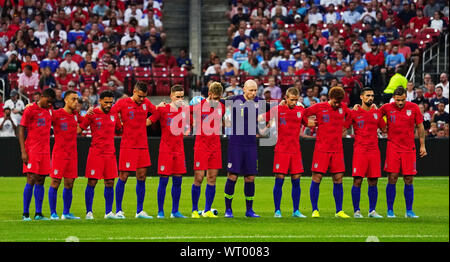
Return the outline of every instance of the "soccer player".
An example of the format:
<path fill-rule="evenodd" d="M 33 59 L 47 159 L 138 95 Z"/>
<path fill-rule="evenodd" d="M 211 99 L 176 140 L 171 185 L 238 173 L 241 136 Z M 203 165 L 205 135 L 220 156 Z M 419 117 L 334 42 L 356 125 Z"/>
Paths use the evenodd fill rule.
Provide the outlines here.
<path fill-rule="evenodd" d="M 307 118 L 313 115 L 316 117 L 316 121 L 318 128 L 316 141 L 313 156 L 312 169 L 312 180 L 310 188 L 310 198 L 313 212 L 311 217 L 315 218 L 320 217 L 318 206 L 319 190 L 320 183 L 324 174 L 330 173 L 333 181 L 333 195 L 335 200 L 336 212 L 335 216 L 341 218 L 350 218 L 342 209 L 343 195 L 342 177 L 345 171 L 345 167 L 342 140 L 343 131 L 350 116 L 350 112 L 345 103 L 341 102 L 345 95 L 345 91 L 340 87 L 332 87 L 329 92 L 329 101 L 318 103 L 306 109 L 305 116 Z"/>
<path fill-rule="evenodd" d="M 78 177 L 77 150 L 77 132 L 78 124 L 82 122 L 82 117 L 77 113 L 78 101 L 78 96 L 75 91 L 70 90 L 65 92 L 64 100 L 65 104 L 64 108 L 53 111 L 52 118 L 52 122 L 55 142 L 53 148 L 52 156 L 51 183 L 48 193 L 49 203 L 51 214 L 50 219 L 55 220 L 60 219 L 56 211 L 57 195 L 57 191 L 61 183 L 62 178 L 64 178 L 64 183 L 63 198 L 64 208 L 61 219 L 80 219 L 69 212 L 72 201 L 72 191 L 75 179 Z"/>
<path fill-rule="evenodd" d="M 194 182 L 191 189 L 192 203 L 192 218 L 200 218 L 198 210 L 198 203 L 201 191 L 201 186 L 206 172 L 207 182 L 205 194 L 206 201 L 204 210 L 201 216 L 214 218 L 218 217 L 211 212 L 211 207 L 215 196 L 216 186 L 216 179 L 218 172 L 222 167 L 222 158 L 220 136 L 222 128 L 222 119 L 225 112 L 225 107 L 220 101 L 223 90 L 222 85 L 218 82 L 214 82 L 210 84 L 207 98 L 202 100 L 199 104 L 190 107 L 194 117 L 194 124 L 197 130 L 193 133 L 196 135 L 194 149 Z"/>
<path fill-rule="evenodd" d="M 380 129 L 386 131 L 386 124 L 378 110 L 373 106 L 374 96 L 374 91 L 368 87 L 361 89 L 360 96 L 362 104 L 356 106 L 351 112 L 351 119 L 355 135 L 353 157 L 353 166 L 352 170 L 353 182 L 353 186 L 351 191 L 355 218 L 362 218 L 359 205 L 360 205 L 361 185 L 364 177 L 367 177 L 368 185 L 369 211 L 368 216 L 374 218 L 383 218 L 375 211 L 378 195 L 378 190 L 377 186 L 378 178 L 381 177 L 381 166 L 380 153 L 378 145 L 378 135 L 377 130 Z"/>
<path fill-rule="evenodd" d="M 105 189 L 104 187 L 105 209 L 105 219 L 116 219 L 116 215 L 112 212 L 112 208 L 114 197 L 114 179 L 118 176 L 114 141 L 115 131 L 121 130 L 121 123 L 116 113 L 110 112 L 114 101 L 114 93 L 107 90 L 101 93 L 99 97 L 99 102 L 100 106 L 94 109 L 92 114 L 87 114 L 78 128 L 85 130 L 90 126 L 92 138 L 86 165 L 85 177 L 89 178 L 85 192 L 86 219 L 94 219 L 92 208 L 95 187 L 99 179 L 104 179 Z"/>
<path fill-rule="evenodd" d="M 232 208 L 232 200 L 234 196 L 235 185 L 239 174 L 244 175 L 244 193 L 246 201 L 246 217 L 260 217 L 253 211 L 253 203 L 255 191 L 255 177 L 258 173 L 257 168 L 257 147 L 256 132 L 258 109 L 258 103 L 259 99 L 256 95 L 258 86 L 254 80 L 247 80 L 244 84 L 243 90 L 245 94 L 227 98 L 233 102 L 232 112 L 232 133 L 229 137 L 228 153 L 227 178 L 225 189 L 225 207 L 226 205 L 225 218 L 234 218 Z M 252 124 L 255 128 L 251 130 Z"/>
<path fill-rule="evenodd" d="M 186 218 L 179 211 L 179 202 L 181 194 L 182 174 L 186 173 L 186 168 L 183 138 L 186 125 L 185 121 L 189 116 L 189 107 L 184 105 L 184 90 L 182 86 L 178 85 L 172 86 L 170 95 L 171 103 L 165 105 L 157 108 L 156 112 L 147 119 L 147 125 L 151 125 L 157 121 L 161 123 L 161 137 L 158 160 L 158 174 L 160 177 L 157 193 L 158 211 L 157 218 L 164 218 L 164 203 L 169 176 L 172 176 L 172 188 L 171 192 L 172 198 L 172 207 L 171 218 Z"/>
<path fill-rule="evenodd" d="M 411 102 L 406 101 L 406 90 L 402 87 L 398 87 L 393 94 L 394 102 L 383 105 L 380 109 L 380 113 L 387 118 L 388 142 L 386 152 L 386 157 L 384 169 L 388 174 L 388 183 L 386 188 L 387 212 L 387 218 L 396 218 L 393 210 L 393 206 L 396 194 L 396 185 L 400 172 L 402 173 L 404 182 L 404 193 L 406 208 L 406 212 L 405 216 L 409 218 L 417 218 L 418 216 L 414 213 L 412 208 L 414 195 L 413 182 L 413 177 L 417 174 L 416 165 L 416 149 L 414 132 L 416 127 L 418 132 L 420 144 L 419 155 L 421 158 L 427 155 L 425 144 L 425 133 L 423 123 L 423 116 L 420 111 L 418 105 Z"/>
<path fill-rule="evenodd" d="M 44 187 L 45 177 L 51 172 L 50 153 L 50 140 L 51 118 L 51 112 L 52 104 L 55 99 L 55 93 L 53 89 L 46 89 L 39 100 L 24 110 L 19 129 L 19 142 L 21 150 L 21 158 L 23 162 L 23 173 L 27 175 L 27 182 L 24 189 L 23 196 L 23 214 L 22 219 L 25 221 L 30 221 L 29 212 L 29 208 L 34 188 L 35 206 L 35 220 L 49 220 L 42 213 L 42 207 L 44 195 Z M 27 131 L 27 135 L 25 139 L 25 131 Z"/>
<path fill-rule="evenodd" d="M 300 197 L 301 193 L 300 182 L 300 178 L 304 171 L 299 139 L 300 137 L 301 125 L 308 125 L 308 119 L 304 117 L 304 108 L 297 105 L 300 94 L 297 88 L 291 87 L 286 91 L 285 100 L 285 104 L 274 107 L 267 113 L 259 117 L 259 121 L 264 120 L 268 122 L 272 119 L 276 119 L 277 123 L 277 131 L 278 135 L 275 150 L 273 171 L 275 175 L 275 184 L 273 189 L 273 193 L 275 208 L 275 213 L 274 217 L 282 217 L 280 207 L 282 195 L 282 189 L 284 181 L 284 177 L 290 173 L 291 175 L 292 190 L 291 194 L 293 203 L 293 217 L 306 217 L 299 210 Z"/>
<path fill-rule="evenodd" d="M 147 169 L 151 164 L 148 146 L 146 120 L 149 113 L 155 114 L 156 108 L 147 97 L 147 85 L 142 82 L 138 82 L 134 87 L 133 94 L 131 97 L 118 100 L 111 110 L 115 113 L 118 113 L 123 125 L 123 131 L 120 148 L 119 161 L 119 178 L 116 185 L 116 218 L 126 218 L 122 209 L 122 203 L 124 192 L 125 184 L 131 172 L 135 172 L 137 181 L 136 188 L 137 203 L 136 218 L 151 219 L 152 217 L 147 214 L 143 209 L 143 205 L 145 197 L 145 185 Z"/>

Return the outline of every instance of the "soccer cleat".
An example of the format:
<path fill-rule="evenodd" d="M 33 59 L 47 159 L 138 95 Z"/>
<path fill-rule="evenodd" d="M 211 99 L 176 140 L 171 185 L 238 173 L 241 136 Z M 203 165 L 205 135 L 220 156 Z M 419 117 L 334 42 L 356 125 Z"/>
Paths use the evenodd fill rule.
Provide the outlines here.
<path fill-rule="evenodd" d="M 90 210 L 86 215 L 85 219 L 89 220 L 93 220 L 94 218 L 93 214 Z"/>
<path fill-rule="evenodd" d="M 217 216 L 210 210 L 206 212 L 201 213 L 203 214 L 201 215 L 206 218 L 215 218 L 219 217 Z"/>
<path fill-rule="evenodd" d="M 107 219 L 118 219 L 118 218 L 113 212 L 109 212 L 111 213 L 105 214 L 104 218 Z"/>
<path fill-rule="evenodd" d="M 141 212 L 136 214 L 135 217 L 135 218 L 144 219 L 152 219 L 153 217 L 148 215 L 145 211 L 141 211 Z"/>
<path fill-rule="evenodd" d="M 343 212 L 345 211 L 340 210 L 342 211 L 340 211 L 334 215 L 336 216 L 334 217 L 341 218 L 350 218 L 350 216 L 348 216 L 348 215 Z"/>
<path fill-rule="evenodd" d="M 52 213 L 50 217 L 50 220 L 59 220 L 60 219 L 58 215 L 56 214 L 58 213 Z"/>
<path fill-rule="evenodd" d="M 256 214 L 253 210 L 249 210 L 248 212 L 247 210 L 245 216 L 251 218 L 259 218 L 260 216 Z"/>
<path fill-rule="evenodd" d="M 178 210 L 176 213 L 171 213 L 171 216 L 169 217 L 174 218 L 186 218 L 186 217 L 182 215 Z"/>
<path fill-rule="evenodd" d="M 281 211 L 280 210 L 276 210 L 274 214 L 274 217 L 277 218 L 281 218 L 282 216 Z"/>
<path fill-rule="evenodd" d="M 299 210 L 295 210 L 297 211 L 293 212 L 292 216 L 295 217 L 302 218 L 306 218 L 306 216 L 302 214 Z"/>
<path fill-rule="evenodd" d="M 160 211 L 159 213 L 158 211 L 157 218 L 161 218 L 161 219 L 165 218 L 164 212 L 162 211 Z"/>
<path fill-rule="evenodd" d="M 314 210 L 311 217 L 314 218 L 319 218 L 320 216 L 319 211 L 318 210 Z"/>
<path fill-rule="evenodd" d="M 22 221 L 32 221 L 32 219 L 28 216 L 22 216 Z"/>
<path fill-rule="evenodd" d="M 354 214 L 354 218 L 364 218 L 361 213 L 360 210 L 357 210 Z"/>
<path fill-rule="evenodd" d="M 44 221 L 49 220 L 46 216 L 45 218 L 42 214 L 36 214 L 34 218 L 34 220 L 40 220 Z"/>
<path fill-rule="evenodd" d="M 407 210 L 405 216 L 407 218 L 419 218 L 419 216 L 418 216 L 411 210 Z"/>
<path fill-rule="evenodd" d="M 118 211 L 115 216 L 115 218 L 120 219 L 125 219 L 126 217 L 125 218 L 124 213 L 121 209 L 121 211 Z M 110 213 L 112 213 L 111 211 Z"/>
<path fill-rule="evenodd" d="M 191 217 L 192 218 L 200 218 L 200 213 L 202 213 L 196 210 L 192 212 Z"/>
<path fill-rule="evenodd" d="M 370 212 L 369 211 L 368 217 L 371 218 L 382 218 L 384 217 L 380 215 L 374 210 Z"/>
<path fill-rule="evenodd" d="M 227 218 L 234 218 L 234 217 L 233 213 L 231 209 L 227 209 L 225 212 L 225 213 L 224 217 Z"/>
<path fill-rule="evenodd" d="M 393 210 L 388 210 L 387 213 L 387 218 L 396 218 L 396 217 Z"/>
<path fill-rule="evenodd" d="M 73 220 L 80 219 L 80 217 L 77 217 L 72 214 L 73 213 L 69 213 L 67 214 L 62 214 L 61 219 L 63 220 L 67 220 L 65 219 L 69 220 Z"/>

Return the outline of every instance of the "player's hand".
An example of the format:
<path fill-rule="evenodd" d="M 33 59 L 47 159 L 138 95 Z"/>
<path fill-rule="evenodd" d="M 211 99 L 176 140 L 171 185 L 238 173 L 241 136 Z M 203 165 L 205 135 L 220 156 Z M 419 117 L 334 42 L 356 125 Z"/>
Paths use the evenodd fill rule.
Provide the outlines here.
<path fill-rule="evenodd" d="M 371 107 L 376 110 L 378 109 L 377 105 L 376 104 L 372 104 L 372 106 Z"/>
<path fill-rule="evenodd" d="M 421 146 L 419 152 L 420 157 L 422 158 L 426 156 L 427 154 L 427 152 L 425 146 Z"/>
<path fill-rule="evenodd" d="M 164 107 L 168 104 L 166 102 L 162 101 L 155 107 L 159 108 L 157 107 Z"/>
<path fill-rule="evenodd" d="M 91 106 L 91 108 L 90 106 L 86 113 L 86 115 L 93 115 L 94 114 L 93 110 L 95 109 Z"/>
<path fill-rule="evenodd" d="M 316 120 L 314 119 L 308 119 L 308 123 L 307 126 L 310 127 L 315 127 L 316 125 Z"/>
<path fill-rule="evenodd" d="M 358 109 L 362 106 L 359 104 L 355 104 L 353 108 L 354 111 L 360 110 Z"/>
<path fill-rule="evenodd" d="M 283 99 L 279 104 L 281 106 L 285 105 L 286 103 L 287 102 Z"/>
<path fill-rule="evenodd" d="M 27 164 L 28 162 L 28 154 L 26 152 L 22 152 L 21 157 L 21 158 L 23 162 L 23 163 Z"/>
<path fill-rule="evenodd" d="M 151 122 L 150 118 L 147 118 L 146 122 L 146 126 L 148 126 L 152 125 L 152 120 Z"/>

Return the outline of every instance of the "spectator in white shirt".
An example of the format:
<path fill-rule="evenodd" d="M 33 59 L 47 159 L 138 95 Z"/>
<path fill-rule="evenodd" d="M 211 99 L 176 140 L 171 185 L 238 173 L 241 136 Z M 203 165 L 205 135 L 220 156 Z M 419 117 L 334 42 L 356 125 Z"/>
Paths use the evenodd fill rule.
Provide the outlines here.
<path fill-rule="evenodd" d="M 440 76 L 440 83 L 437 84 L 436 87 L 441 86 L 442 86 L 443 92 L 443 96 L 449 99 L 449 84 L 448 77 L 447 73 L 442 73 Z"/>
<path fill-rule="evenodd" d="M 288 14 L 287 8 L 283 5 L 283 1 L 281 0 L 277 0 L 276 3 L 276 4 L 271 10 L 271 18 L 275 16 L 276 15 L 276 11 L 277 7 L 280 7 L 282 11 L 282 15 L 286 17 Z"/>
<path fill-rule="evenodd" d="M 321 21 L 323 21 L 323 17 L 321 13 L 319 12 L 318 11 L 316 6 L 314 5 L 312 5 L 310 11 L 308 13 L 308 25 L 317 24 Z"/>
<path fill-rule="evenodd" d="M 343 13 L 342 18 L 346 24 L 347 23 L 348 23 L 352 25 L 356 23 L 360 20 L 361 14 L 357 11 L 356 10 L 356 5 L 353 1 L 349 3 L 349 10 L 348 10 Z"/>
<path fill-rule="evenodd" d="M 12 109 L 11 116 L 13 120 L 17 123 L 20 123 L 25 106 L 22 100 L 20 99 L 19 98 L 19 94 L 17 90 L 13 88 L 10 93 L 10 99 L 6 100 L 4 106 L 4 107 L 8 107 Z"/>
<path fill-rule="evenodd" d="M 65 68 L 67 72 L 67 74 L 71 74 L 74 73 L 78 74 L 79 68 L 78 64 L 72 60 L 72 54 L 69 52 L 67 52 L 65 56 L 65 60 L 61 63 L 59 67 L 61 68 Z"/>
<path fill-rule="evenodd" d="M 142 17 L 143 13 L 141 9 L 137 8 L 137 7 L 136 3 L 132 2 L 129 8 L 125 10 L 124 17 L 124 21 L 127 23 L 129 23 L 131 18 L 134 17 L 138 22 Z"/>
<path fill-rule="evenodd" d="M 46 44 L 50 37 L 47 31 L 45 31 L 45 25 L 44 23 L 40 23 L 38 27 L 38 30 L 34 32 L 34 36 L 39 39 L 39 43 L 42 47 L 43 46 Z"/>
<path fill-rule="evenodd" d="M 0 117 L 0 137 L 15 137 L 16 135 L 17 125 L 19 125 L 15 121 L 11 116 L 11 108 L 8 106 L 4 106 L 4 117 Z"/>

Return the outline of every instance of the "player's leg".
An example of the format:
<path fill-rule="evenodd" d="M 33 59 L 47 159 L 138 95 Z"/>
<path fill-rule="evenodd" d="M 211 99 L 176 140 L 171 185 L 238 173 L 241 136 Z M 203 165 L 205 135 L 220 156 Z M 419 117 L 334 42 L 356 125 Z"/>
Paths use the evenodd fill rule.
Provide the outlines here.
<path fill-rule="evenodd" d="M 295 217 L 305 218 L 307 216 L 305 216 L 301 213 L 299 209 L 300 199 L 301 194 L 300 179 L 303 173 L 297 173 L 299 174 L 295 174 L 291 175 L 291 181 L 292 187 L 291 194 L 293 205 L 293 212 L 292 216 Z"/>
<path fill-rule="evenodd" d="M 378 197 L 378 190 L 377 185 L 378 181 L 378 177 L 368 177 L 367 180 L 368 184 L 368 188 L 369 208 L 369 212 L 368 216 L 370 217 L 377 218 L 382 218 L 382 216 L 380 215 L 375 211 Z"/>
<path fill-rule="evenodd" d="M 72 194 L 75 178 L 69 178 L 65 177 L 64 180 L 63 199 L 64 206 L 63 213 L 61 218 L 64 219 L 80 219 L 80 218 L 73 215 L 70 211 L 71 206 L 73 197 L 73 192 Z"/>
<path fill-rule="evenodd" d="M 394 218 L 395 216 L 393 208 L 396 195 L 396 185 L 399 175 L 399 173 L 388 173 L 388 183 L 386 187 L 386 191 L 387 211 L 387 217 L 390 218 Z"/>
<path fill-rule="evenodd" d="M 42 213 L 42 208 L 44 196 L 44 191 L 45 191 L 44 187 L 45 181 L 45 175 L 35 174 L 33 174 L 35 183 L 34 189 L 35 205 L 36 210 L 35 211 L 35 215 L 34 219 L 37 220 L 48 220 Z"/>
<path fill-rule="evenodd" d="M 273 195 L 275 211 L 274 217 L 282 217 L 280 208 L 282 195 L 282 189 L 284 181 L 284 174 L 275 174 L 275 182 L 273 190 Z"/>
<path fill-rule="evenodd" d="M 95 187 L 98 181 L 98 179 L 94 178 L 88 178 L 87 187 L 86 185 L 85 194 L 85 199 L 86 215 L 86 219 L 93 219 L 93 212 L 92 208 L 94 195 L 95 189 Z"/>
<path fill-rule="evenodd" d="M 172 207 L 171 218 L 186 218 L 179 211 L 179 204 L 181 193 L 182 178 L 182 174 L 173 174 L 172 177 L 172 188 L 171 192 L 172 200 Z"/>
<path fill-rule="evenodd" d="M 51 220 L 58 220 L 59 218 L 59 216 L 57 214 L 56 208 L 57 204 L 57 192 L 61 182 L 61 178 L 51 177 L 51 182 L 48 193 L 49 204 L 51 216 L 50 217 Z"/>
<path fill-rule="evenodd" d="M 22 218 L 24 221 L 28 221 L 31 220 L 29 216 L 29 209 L 33 193 L 34 186 L 35 184 L 34 177 L 32 173 L 26 173 L 27 177 L 27 181 L 23 192 L 23 214 Z"/>
<path fill-rule="evenodd" d="M 336 211 L 336 215 L 334 216 L 341 218 L 349 218 L 349 216 L 345 214 L 343 210 L 342 211 L 343 197 L 343 189 L 342 180 L 344 173 L 332 173 L 333 185 L 333 194 L 335 201 Z"/>
<path fill-rule="evenodd" d="M 319 217 L 318 201 L 319 197 L 319 189 L 323 174 L 318 172 L 313 171 L 312 174 L 311 179 L 310 194 L 310 198 L 313 214 L 312 212 L 312 217 Z"/>
<path fill-rule="evenodd" d="M 361 215 L 360 208 L 361 187 L 363 181 L 363 177 L 359 176 L 353 176 L 353 185 L 351 191 L 353 207 L 354 207 L 354 217 L 357 218 L 362 218 L 363 216 Z"/>
<path fill-rule="evenodd" d="M 116 214 L 123 214 L 122 208 L 122 204 L 125 186 L 126 183 L 129 175 L 130 175 L 130 172 L 126 171 L 119 171 L 119 177 L 117 181 L 115 189 L 116 205 Z"/>
<path fill-rule="evenodd" d="M 160 174 L 159 184 L 158 187 L 157 192 L 158 212 L 158 218 L 164 218 L 164 206 L 166 191 L 167 186 L 169 178 L 169 176 Z"/>
<path fill-rule="evenodd" d="M 110 179 L 104 179 L 104 184 L 105 188 L 104 188 L 105 208 L 105 214 L 104 218 L 109 219 L 116 219 L 119 217 L 116 217 L 112 211 L 113 202 L 114 196 L 114 178 Z"/>
<path fill-rule="evenodd" d="M 413 181 L 414 175 L 403 175 L 403 179 L 405 184 L 404 187 L 404 195 L 406 207 L 406 213 L 405 217 L 412 218 L 418 218 L 418 217 L 413 211 L 412 205 L 413 207 L 414 194 Z"/>
<path fill-rule="evenodd" d="M 146 166 L 141 168 L 137 168 L 136 172 L 136 176 L 137 182 L 136 187 L 137 205 L 136 218 L 152 218 L 152 217 L 148 215 L 144 210 L 143 212 L 143 207 L 145 196 L 146 189 L 145 188 L 146 176 L 147 170 Z"/>
<path fill-rule="evenodd" d="M 201 187 L 206 171 L 204 170 L 195 170 L 194 173 L 194 181 L 191 188 L 192 211 L 192 218 L 200 218 L 198 211 L 198 204 L 201 192 Z"/>
<path fill-rule="evenodd" d="M 232 200 L 234 196 L 235 187 L 238 176 L 236 173 L 232 173 L 228 172 L 227 176 L 227 180 L 225 186 L 225 209 L 226 207 L 225 213 L 225 217 L 233 217 L 232 208 Z"/>
<path fill-rule="evenodd" d="M 217 169 L 211 169 L 207 170 L 207 183 L 205 191 L 205 208 L 203 214 L 204 217 L 211 217 L 216 218 L 217 216 L 211 212 L 212 203 L 213 203 L 215 197 L 216 187 L 216 180 L 219 170 Z"/>
<path fill-rule="evenodd" d="M 248 175 L 244 176 L 244 191 L 246 202 L 246 217 L 261 217 L 255 213 L 253 209 L 253 204 L 255 192 L 255 175 Z"/>

